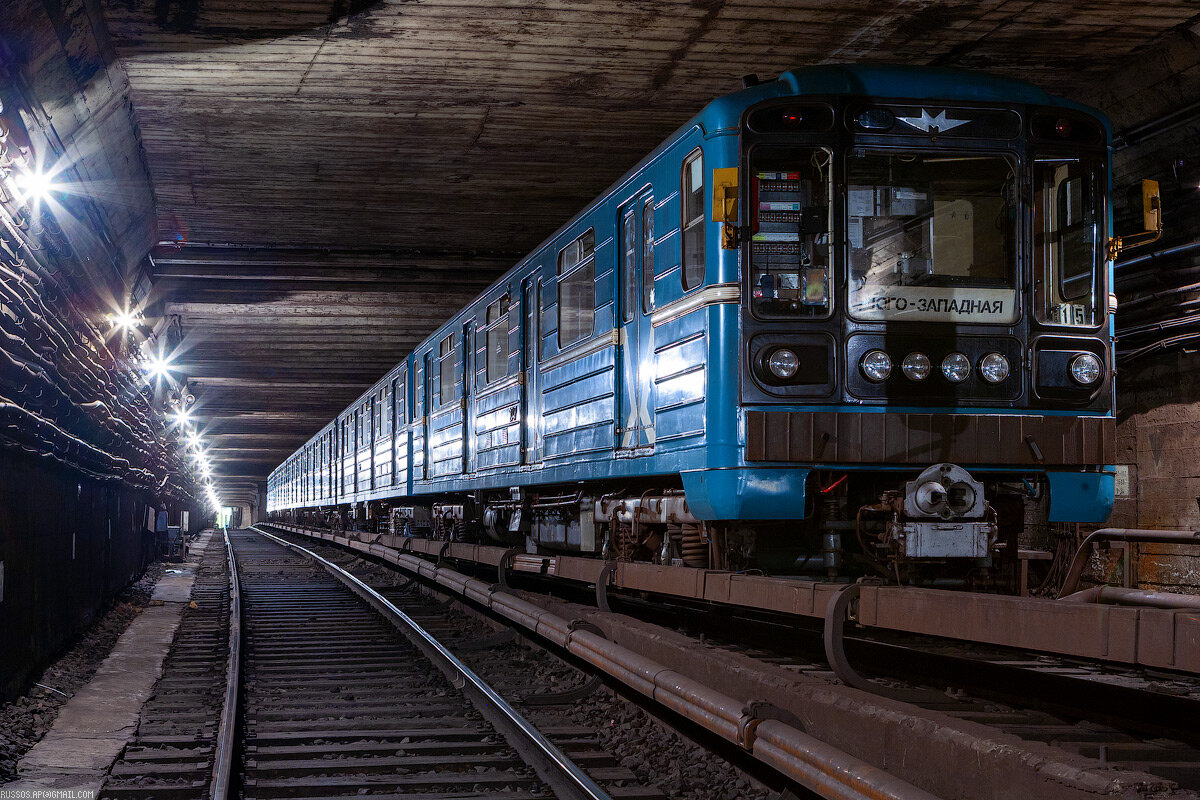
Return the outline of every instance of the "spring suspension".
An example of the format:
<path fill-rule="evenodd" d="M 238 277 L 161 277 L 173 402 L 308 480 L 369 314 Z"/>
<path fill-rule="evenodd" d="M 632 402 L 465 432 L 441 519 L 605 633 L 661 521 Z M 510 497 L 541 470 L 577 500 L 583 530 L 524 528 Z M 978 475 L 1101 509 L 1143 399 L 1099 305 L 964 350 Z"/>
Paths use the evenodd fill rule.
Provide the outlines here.
<path fill-rule="evenodd" d="M 697 568 L 709 568 L 710 541 L 706 534 L 702 523 L 685 523 L 681 525 L 669 525 L 668 529 L 672 538 L 677 541 L 682 560 L 686 566 Z"/>

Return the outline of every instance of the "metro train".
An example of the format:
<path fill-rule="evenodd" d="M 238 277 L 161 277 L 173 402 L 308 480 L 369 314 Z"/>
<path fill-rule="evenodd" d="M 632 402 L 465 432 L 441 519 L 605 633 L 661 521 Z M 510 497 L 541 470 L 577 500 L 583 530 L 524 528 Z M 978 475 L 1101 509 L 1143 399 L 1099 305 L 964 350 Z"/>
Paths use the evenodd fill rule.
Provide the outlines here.
<path fill-rule="evenodd" d="M 1030 524 L 1103 523 L 1114 504 L 1115 449 L 1109 126 L 1102 114 L 1015 80 L 953 70 L 878 66 L 820 66 L 789 71 L 713 101 L 428 339 L 270 475 L 267 510 L 277 519 L 459 541 L 494 541 L 539 552 L 573 552 L 611 559 L 833 578 L 872 574 L 909 582 L 955 578 L 979 586 L 1004 584 Z"/>

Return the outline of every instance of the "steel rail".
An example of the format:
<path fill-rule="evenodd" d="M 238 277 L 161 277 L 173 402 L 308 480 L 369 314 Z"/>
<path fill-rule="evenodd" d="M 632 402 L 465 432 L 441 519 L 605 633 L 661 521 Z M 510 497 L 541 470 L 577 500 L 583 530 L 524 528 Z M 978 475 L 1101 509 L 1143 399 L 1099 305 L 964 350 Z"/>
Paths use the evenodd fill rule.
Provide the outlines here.
<path fill-rule="evenodd" d="M 214 762 L 208 796 L 212 800 L 227 800 L 231 775 L 233 771 L 234 747 L 237 733 L 239 685 L 241 658 L 241 622 L 240 589 L 236 557 L 226 529 L 223 533 L 229 567 L 230 614 L 228 651 L 225 694 L 214 754 Z"/>
<path fill-rule="evenodd" d="M 552 790 L 556 797 L 566 800 L 611 800 L 610 796 L 560 750 L 526 720 L 496 692 L 435 638 L 410 617 L 379 593 L 344 569 L 305 548 L 252 526 L 253 531 L 319 564 L 391 622 L 446 675 L 453 685 L 469 696 L 486 719 L 498 729 Z"/>

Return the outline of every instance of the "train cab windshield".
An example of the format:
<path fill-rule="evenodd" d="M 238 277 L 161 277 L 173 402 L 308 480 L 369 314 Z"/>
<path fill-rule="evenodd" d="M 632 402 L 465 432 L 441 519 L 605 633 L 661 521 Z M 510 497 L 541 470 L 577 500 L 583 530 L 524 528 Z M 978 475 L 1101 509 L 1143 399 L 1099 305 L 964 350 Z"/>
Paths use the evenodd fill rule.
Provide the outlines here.
<path fill-rule="evenodd" d="M 832 150 L 822 147 L 806 148 L 758 148 L 752 154 L 753 229 L 751 241 L 752 307 L 757 317 L 812 318 L 828 317 L 832 309 L 831 236 Z"/>
<path fill-rule="evenodd" d="M 1003 155 L 962 155 L 938 153 L 879 152 L 857 149 L 847 154 L 846 234 L 848 245 L 850 313 L 858 319 L 1012 324 L 1018 318 L 1015 246 L 1017 227 L 1015 163 Z"/>

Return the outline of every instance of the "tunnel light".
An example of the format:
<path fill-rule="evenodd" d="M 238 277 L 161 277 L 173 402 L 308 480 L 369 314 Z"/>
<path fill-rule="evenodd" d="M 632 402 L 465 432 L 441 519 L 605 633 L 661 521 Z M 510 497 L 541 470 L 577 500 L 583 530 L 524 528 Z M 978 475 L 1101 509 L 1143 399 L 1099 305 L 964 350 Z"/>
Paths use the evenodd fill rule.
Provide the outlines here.
<path fill-rule="evenodd" d="M 161 355 L 156 355 L 151 358 L 145 367 L 148 378 L 155 379 L 169 378 L 172 370 L 171 360 Z"/>
<path fill-rule="evenodd" d="M 182 426 L 189 427 L 192 421 L 189 410 L 185 408 L 181 408 L 171 414 L 172 420 L 177 424 Z"/>
<path fill-rule="evenodd" d="M 111 325 L 116 328 L 127 331 L 132 330 L 137 323 L 138 315 L 128 309 L 125 309 L 108 315 L 108 319 Z"/>
<path fill-rule="evenodd" d="M 21 202 L 32 200 L 39 203 L 46 202 L 52 198 L 53 193 L 62 189 L 54 179 L 54 175 L 39 168 L 24 170 L 18 169 L 13 180 L 14 186 L 18 191 Z"/>

